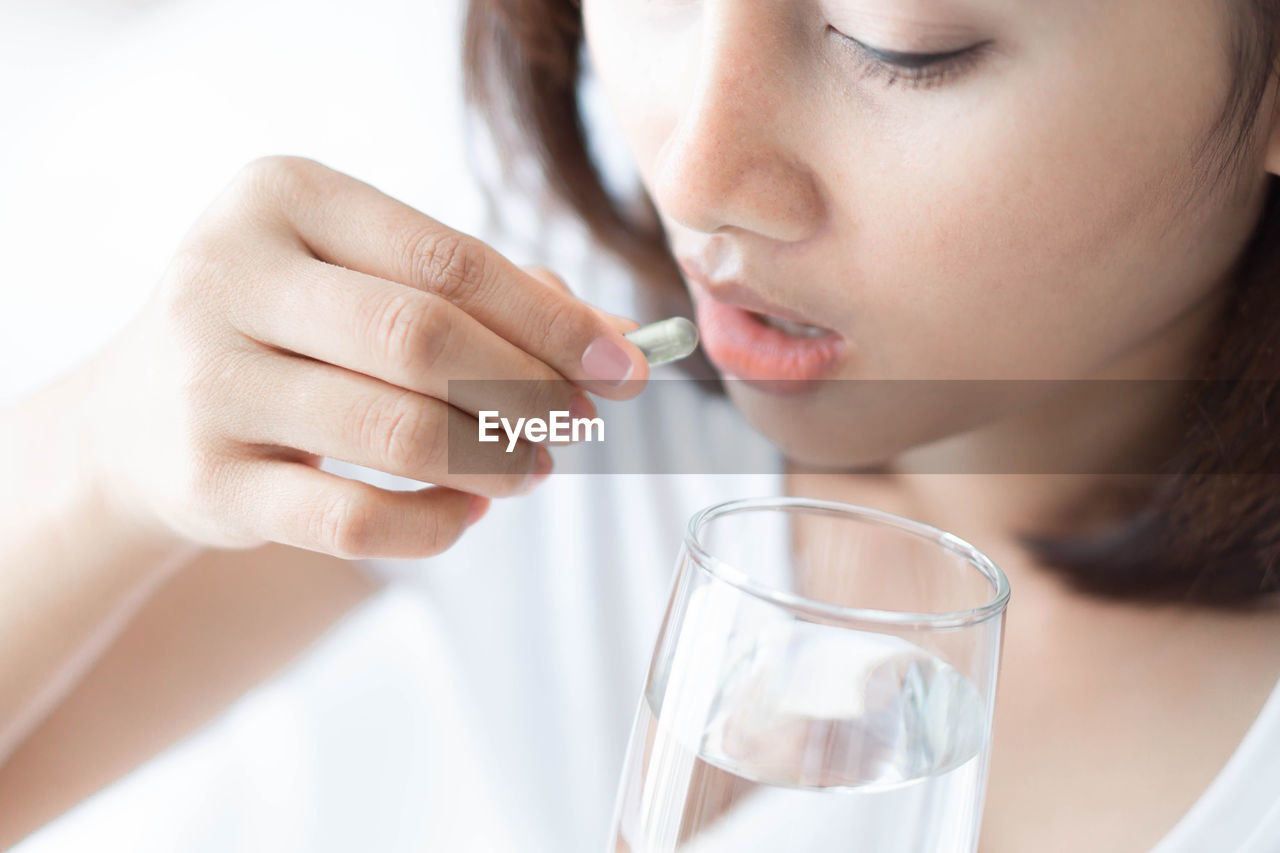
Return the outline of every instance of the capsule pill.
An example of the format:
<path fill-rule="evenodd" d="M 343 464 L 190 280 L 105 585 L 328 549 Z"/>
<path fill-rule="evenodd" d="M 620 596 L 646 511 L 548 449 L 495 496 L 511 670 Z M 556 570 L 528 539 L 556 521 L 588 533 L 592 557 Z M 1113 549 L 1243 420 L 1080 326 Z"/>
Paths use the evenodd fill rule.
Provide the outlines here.
<path fill-rule="evenodd" d="M 673 317 L 642 326 L 624 334 L 624 337 L 636 346 L 644 353 L 647 362 L 651 367 L 683 359 L 693 353 L 697 347 L 699 338 L 696 326 L 685 317 Z"/>

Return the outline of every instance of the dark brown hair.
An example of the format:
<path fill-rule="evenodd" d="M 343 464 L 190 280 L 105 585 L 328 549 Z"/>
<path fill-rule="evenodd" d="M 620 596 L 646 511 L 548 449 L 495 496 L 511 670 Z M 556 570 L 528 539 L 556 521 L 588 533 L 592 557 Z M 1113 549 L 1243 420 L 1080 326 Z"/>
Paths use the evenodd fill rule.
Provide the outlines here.
<path fill-rule="evenodd" d="M 1035 558 L 1089 591 L 1119 596 L 1227 603 L 1255 601 L 1280 590 L 1280 343 L 1280 190 L 1271 176 L 1264 212 L 1234 271 L 1231 295 L 1202 374 L 1207 380 L 1187 400 L 1193 417 L 1174 458 L 1125 524 L 1101 532 L 1058 536 L 1027 534 L 1021 540 Z M 592 156 L 579 102 L 583 38 L 581 13 L 576 0 L 472 0 L 466 21 L 464 55 L 468 98 L 484 110 L 505 155 L 532 154 L 539 165 L 546 188 L 581 217 L 596 238 L 648 278 L 675 284 L 679 277 L 647 198 L 642 198 L 646 215 L 636 215 L 628 200 L 611 195 Z M 1280 36 L 1280 0 L 1236 0 L 1236 24 L 1229 47 L 1234 67 L 1233 82 L 1218 119 L 1205 137 L 1196 168 L 1196 187 L 1211 188 L 1239 178 L 1251 152 L 1248 142 L 1273 73 Z"/>

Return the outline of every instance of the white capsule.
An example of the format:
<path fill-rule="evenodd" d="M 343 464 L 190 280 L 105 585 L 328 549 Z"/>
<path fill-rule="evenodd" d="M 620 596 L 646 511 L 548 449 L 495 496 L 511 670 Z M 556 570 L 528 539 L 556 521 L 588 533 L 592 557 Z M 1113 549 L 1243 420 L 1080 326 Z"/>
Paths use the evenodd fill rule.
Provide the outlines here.
<path fill-rule="evenodd" d="M 643 352 L 649 365 L 655 366 L 682 359 L 692 354 L 697 347 L 699 338 L 696 326 L 685 317 L 673 317 L 642 326 L 623 335 Z"/>

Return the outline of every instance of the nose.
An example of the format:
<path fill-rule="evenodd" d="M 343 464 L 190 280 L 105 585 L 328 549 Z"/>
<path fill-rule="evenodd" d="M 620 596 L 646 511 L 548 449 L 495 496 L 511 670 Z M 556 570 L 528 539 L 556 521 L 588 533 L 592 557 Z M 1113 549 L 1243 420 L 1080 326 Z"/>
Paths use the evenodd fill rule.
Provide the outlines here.
<path fill-rule="evenodd" d="M 802 136 L 803 83 L 795 69 L 802 64 L 786 57 L 789 27 L 782 10 L 791 4 L 728 2 L 704 4 L 695 81 L 656 157 L 652 189 L 655 203 L 665 216 L 689 229 L 710 233 L 741 230 L 779 241 L 801 242 L 820 230 L 825 207 L 817 178 L 804 162 Z"/>

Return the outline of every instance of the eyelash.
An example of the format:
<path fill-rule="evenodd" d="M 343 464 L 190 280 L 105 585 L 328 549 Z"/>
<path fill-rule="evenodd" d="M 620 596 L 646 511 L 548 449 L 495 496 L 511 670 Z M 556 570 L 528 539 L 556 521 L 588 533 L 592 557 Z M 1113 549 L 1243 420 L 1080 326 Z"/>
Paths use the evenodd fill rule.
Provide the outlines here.
<path fill-rule="evenodd" d="M 887 88 L 900 80 L 912 88 L 931 88 L 958 76 L 974 65 L 989 41 L 981 42 L 962 49 L 935 54 L 886 52 L 877 50 L 833 29 L 842 42 L 855 51 L 863 66 L 864 74 L 869 77 L 880 77 Z"/>

